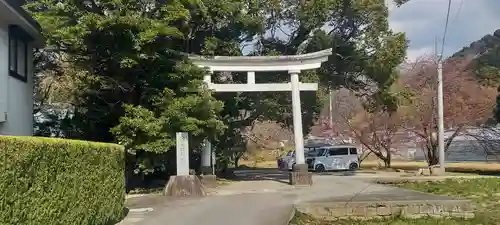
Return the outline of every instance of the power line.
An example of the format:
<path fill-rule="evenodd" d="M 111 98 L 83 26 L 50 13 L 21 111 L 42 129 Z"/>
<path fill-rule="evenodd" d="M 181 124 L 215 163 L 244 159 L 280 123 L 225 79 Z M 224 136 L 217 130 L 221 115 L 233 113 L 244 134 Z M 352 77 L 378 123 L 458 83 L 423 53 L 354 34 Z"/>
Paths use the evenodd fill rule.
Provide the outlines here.
<path fill-rule="evenodd" d="M 461 0 L 461 1 L 457 10 L 457 12 L 452 22 L 452 23 L 456 22 L 458 18 L 464 3 L 464 0 Z"/>
<path fill-rule="evenodd" d="M 450 14 L 451 4 L 451 0 L 448 0 L 448 3 L 447 12 L 445 26 L 442 41 L 442 43 L 440 57 L 441 59 L 444 52 L 444 47 L 446 39 L 446 36 L 448 28 Z"/>

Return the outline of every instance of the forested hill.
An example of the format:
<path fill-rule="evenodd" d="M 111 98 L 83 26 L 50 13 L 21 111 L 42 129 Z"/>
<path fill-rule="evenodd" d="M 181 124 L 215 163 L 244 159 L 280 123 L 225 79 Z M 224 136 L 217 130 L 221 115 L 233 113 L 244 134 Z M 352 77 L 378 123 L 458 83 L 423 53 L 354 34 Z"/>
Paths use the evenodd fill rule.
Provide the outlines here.
<path fill-rule="evenodd" d="M 490 86 L 500 86 L 500 29 L 491 34 L 486 35 L 480 39 L 471 43 L 468 47 L 465 47 L 459 51 L 452 55 L 451 59 L 456 59 L 464 57 L 473 57 L 474 59 L 470 65 L 470 68 L 482 84 Z"/>

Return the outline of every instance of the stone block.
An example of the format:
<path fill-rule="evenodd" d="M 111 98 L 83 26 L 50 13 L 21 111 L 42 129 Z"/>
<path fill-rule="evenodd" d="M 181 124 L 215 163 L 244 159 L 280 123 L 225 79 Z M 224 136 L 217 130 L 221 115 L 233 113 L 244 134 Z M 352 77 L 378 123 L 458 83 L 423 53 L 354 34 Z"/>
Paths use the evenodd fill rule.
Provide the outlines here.
<path fill-rule="evenodd" d="M 475 217 L 475 214 L 471 212 L 453 212 L 449 215 L 451 215 L 451 217 L 467 219 L 470 219 Z"/>
<path fill-rule="evenodd" d="M 401 206 L 391 206 L 391 215 L 397 216 L 402 214 L 403 212 L 403 207 Z"/>
<path fill-rule="evenodd" d="M 292 185 L 312 185 L 313 181 L 312 180 L 312 173 L 308 172 L 298 171 L 294 171 L 289 173 L 289 184 Z"/>
<path fill-rule="evenodd" d="M 427 215 L 415 214 L 406 214 L 402 215 L 403 218 L 412 219 L 418 219 L 426 216 Z"/>
<path fill-rule="evenodd" d="M 453 207 L 451 211 L 452 212 L 462 212 L 463 210 L 462 211 L 462 206 L 460 205 L 457 205 L 453 206 Z"/>
<path fill-rule="evenodd" d="M 429 169 L 431 175 L 434 176 L 443 176 L 445 173 L 445 168 L 438 166 L 431 166 Z"/>
<path fill-rule="evenodd" d="M 404 206 L 402 209 L 402 214 L 407 215 L 419 214 L 420 213 L 420 209 L 418 205 L 407 205 L 409 206 Z"/>
<path fill-rule="evenodd" d="M 432 218 L 439 219 L 445 217 L 439 214 L 428 214 L 430 215 L 426 215 Z"/>
<path fill-rule="evenodd" d="M 391 207 L 383 206 L 381 207 L 377 207 L 377 215 L 382 216 L 387 216 L 392 214 Z"/>
<path fill-rule="evenodd" d="M 441 205 L 432 205 L 430 206 L 429 206 L 432 212 L 432 214 L 441 215 L 441 213 L 444 211 L 444 207 Z"/>
<path fill-rule="evenodd" d="M 373 207 L 368 207 L 364 210 L 366 210 L 365 216 L 368 217 L 372 218 L 373 217 L 377 216 L 377 208 Z"/>
<path fill-rule="evenodd" d="M 464 219 L 471 219 L 475 217 L 475 213 L 473 212 L 465 212 Z"/>
<path fill-rule="evenodd" d="M 431 205 L 420 205 L 419 208 L 419 214 L 430 215 L 434 214 L 433 207 L 435 206 Z"/>
<path fill-rule="evenodd" d="M 345 208 L 330 208 L 329 211 L 328 216 L 337 218 L 346 216 L 346 213 Z"/>
<path fill-rule="evenodd" d="M 201 174 L 206 175 L 211 175 L 213 172 L 213 170 L 211 166 L 201 166 L 200 169 Z"/>
<path fill-rule="evenodd" d="M 197 175 L 189 175 L 185 176 L 171 176 L 164 190 L 164 195 L 172 197 L 201 197 L 205 195 L 204 187 L 199 179 Z"/>
<path fill-rule="evenodd" d="M 217 185 L 217 177 L 214 175 L 200 175 L 199 178 L 202 184 L 206 187 L 216 187 Z"/>
<path fill-rule="evenodd" d="M 352 208 L 352 215 L 355 216 L 364 217 L 366 214 L 366 208 L 361 206 L 359 207 Z"/>
<path fill-rule="evenodd" d="M 345 214 L 346 216 L 350 216 L 354 215 L 354 208 L 352 207 L 345 207 Z"/>
<path fill-rule="evenodd" d="M 443 205 L 443 211 L 447 212 L 451 212 L 449 213 L 453 212 L 454 209 L 456 205 L 454 204 L 447 204 Z"/>

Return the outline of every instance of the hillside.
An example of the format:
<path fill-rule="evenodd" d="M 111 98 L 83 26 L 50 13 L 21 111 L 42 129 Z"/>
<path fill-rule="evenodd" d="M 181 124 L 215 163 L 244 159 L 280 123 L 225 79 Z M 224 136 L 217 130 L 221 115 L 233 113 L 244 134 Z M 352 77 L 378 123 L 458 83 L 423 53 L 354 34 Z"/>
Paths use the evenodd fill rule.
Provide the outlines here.
<path fill-rule="evenodd" d="M 490 34 L 486 35 L 480 39 L 471 43 L 468 47 L 465 47 L 451 56 L 450 59 L 458 59 L 466 57 L 471 57 L 473 58 L 472 62 L 469 67 L 476 77 L 480 83 L 489 86 L 493 86 L 495 87 L 500 85 L 500 29 Z"/>

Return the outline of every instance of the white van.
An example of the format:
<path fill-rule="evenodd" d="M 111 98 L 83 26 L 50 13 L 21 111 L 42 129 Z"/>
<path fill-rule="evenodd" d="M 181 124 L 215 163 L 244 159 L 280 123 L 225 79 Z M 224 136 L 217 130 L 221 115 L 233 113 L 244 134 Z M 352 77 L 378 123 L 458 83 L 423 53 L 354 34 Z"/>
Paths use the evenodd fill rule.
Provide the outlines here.
<path fill-rule="evenodd" d="M 321 146 L 316 146 L 308 149 L 306 156 L 306 161 L 310 170 L 313 170 L 317 172 L 322 172 L 332 170 L 354 170 L 358 169 L 359 165 L 358 159 L 357 148 L 353 145 L 325 145 Z"/>
<path fill-rule="evenodd" d="M 277 159 L 277 163 L 278 169 L 283 170 L 292 170 L 294 165 L 295 165 L 295 152 L 294 150 L 292 151 L 288 151 L 288 153 L 284 156 L 280 157 Z M 306 147 L 304 150 L 305 153 L 303 154 L 307 155 L 307 153 L 308 149 Z"/>

